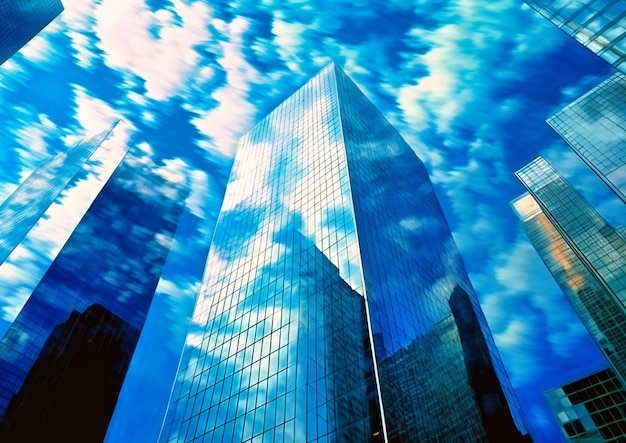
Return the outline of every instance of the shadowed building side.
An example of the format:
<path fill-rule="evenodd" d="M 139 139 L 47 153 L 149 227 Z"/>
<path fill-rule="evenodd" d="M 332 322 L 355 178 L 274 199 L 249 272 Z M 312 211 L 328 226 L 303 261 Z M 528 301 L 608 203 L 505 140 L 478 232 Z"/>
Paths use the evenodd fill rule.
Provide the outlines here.
<path fill-rule="evenodd" d="M 611 369 L 604 369 L 552 390 L 546 392 L 545 396 L 566 440 L 572 442 L 615 443 L 623 442 L 626 434 L 626 391 L 619 379 Z"/>
<path fill-rule="evenodd" d="M 63 11 L 63 6 L 60 0 L 3 0 L 0 4 L 0 65 L 3 63 L 28 42 Z"/>
<path fill-rule="evenodd" d="M 64 417 L 64 424 L 72 421 L 71 412 L 59 410 L 58 397 L 46 397 L 47 404 L 41 403 L 33 407 L 33 398 L 44 399 L 38 394 L 52 388 L 47 371 L 34 368 L 38 360 L 44 365 L 55 359 L 55 380 L 64 386 L 98 383 L 117 388 L 109 393 L 108 405 L 89 411 L 90 423 L 108 423 L 139 334 L 143 326 L 188 193 L 185 177 L 154 164 L 137 145 L 131 148 L 98 195 L 0 342 L 0 436 L 16 436 L 19 443 L 19 430 L 29 421 L 34 426 L 50 425 L 49 433 L 62 432 L 59 441 L 102 441 L 106 430 L 105 425 L 60 429 L 54 420 L 43 421 L 36 411 L 49 410 Z M 115 339 L 118 343 L 100 347 L 100 351 L 115 359 L 106 362 L 105 368 L 90 366 L 85 356 L 96 350 L 84 346 L 89 339 L 106 341 Z M 45 350 L 46 346 L 61 351 L 61 355 L 51 356 Z M 53 336 L 57 332 L 65 331 L 71 334 L 67 337 Z M 119 335 L 115 335 L 110 329 L 117 326 Z M 72 411 L 76 405 L 66 404 Z M 6 413 L 10 403 L 10 415 Z"/>
<path fill-rule="evenodd" d="M 20 389 L 10 402 L 2 422 L 11 424 L 8 428 L 0 427 L 0 438 L 4 441 L 20 442 L 55 441 L 74 441 L 78 435 L 81 442 L 98 442 L 105 435 L 120 389 L 140 332 L 100 305 L 94 303 L 83 313 L 73 311 L 67 321 L 55 327 Z"/>

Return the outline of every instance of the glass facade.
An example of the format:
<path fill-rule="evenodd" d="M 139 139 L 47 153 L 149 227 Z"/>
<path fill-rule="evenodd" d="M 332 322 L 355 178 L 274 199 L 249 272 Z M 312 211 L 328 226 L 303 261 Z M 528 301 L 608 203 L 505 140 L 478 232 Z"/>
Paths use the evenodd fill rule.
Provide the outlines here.
<path fill-rule="evenodd" d="M 626 0 L 523 0 L 529 5 L 552 23 L 619 70 L 626 74 Z"/>
<path fill-rule="evenodd" d="M 581 159 L 626 203 L 626 74 L 616 73 L 584 95 L 549 118 L 547 122 L 568 144 Z"/>
<path fill-rule="evenodd" d="M 0 442 L 41 441 L 102 441 L 162 270 L 188 191 L 185 179 L 154 165 L 138 145 L 130 149 L 98 195 L 0 342 Z"/>
<path fill-rule="evenodd" d="M 0 264 L 4 262 L 54 201 L 81 169 L 83 165 L 90 157 L 112 134 L 119 122 L 116 122 L 111 128 L 81 142 L 66 151 L 61 152 L 37 167 L 0 206 Z"/>
<path fill-rule="evenodd" d="M 60 0 L 1 0 L 0 5 L 0 65 L 3 63 L 41 31 L 47 25 L 63 11 L 63 6 Z"/>
<path fill-rule="evenodd" d="M 618 299 L 612 296 L 585 265 L 544 213 L 531 195 L 526 193 L 511 203 L 522 223 L 525 233 L 548 269 L 595 341 L 622 380 L 626 380 L 626 311 Z"/>
<path fill-rule="evenodd" d="M 219 216 L 194 314 L 161 434 L 161 442 L 430 441 L 523 441 L 521 416 L 502 364 L 423 164 L 399 135 L 341 70 L 331 63 L 256 125 L 241 139 Z"/>
<path fill-rule="evenodd" d="M 610 369 L 605 369 L 553 390 L 546 392 L 546 398 L 555 417 L 567 441 L 574 442 L 615 442 L 623 442 L 626 434 L 626 393 L 622 383 Z"/>
<path fill-rule="evenodd" d="M 545 159 L 539 157 L 515 173 L 539 205 L 546 216 L 578 257 L 611 297 L 618 301 L 622 306 L 626 306 L 626 241 L 601 216 Z"/>

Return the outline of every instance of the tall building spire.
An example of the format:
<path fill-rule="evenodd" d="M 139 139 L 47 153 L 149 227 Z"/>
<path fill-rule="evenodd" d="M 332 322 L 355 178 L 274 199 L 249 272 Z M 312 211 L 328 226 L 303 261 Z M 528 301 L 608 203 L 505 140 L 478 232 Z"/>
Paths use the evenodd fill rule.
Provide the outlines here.
<path fill-rule="evenodd" d="M 202 439 L 210 441 L 524 441 L 522 419 L 505 372 L 425 168 L 409 146 L 339 67 L 331 63 L 257 124 L 241 139 L 215 230 L 204 276 L 160 439 L 163 443 Z"/>
<path fill-rule="evenodd" d="M 182 211 L 188 190 L 185 178 L 153 163 L 139 145 L 131 147 L 95 199 L 57 256 L 0 342 L 0 440 L 4 442 L 41 441 L 103 441 L 119 392 L 144 323 Z"/>

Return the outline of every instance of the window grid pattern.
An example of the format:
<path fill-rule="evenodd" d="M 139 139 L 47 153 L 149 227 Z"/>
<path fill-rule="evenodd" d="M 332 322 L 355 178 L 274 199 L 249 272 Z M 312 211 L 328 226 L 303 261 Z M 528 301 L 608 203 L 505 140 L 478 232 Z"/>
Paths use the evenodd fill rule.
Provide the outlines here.
<path fill-rule="evenodd" d="M 622 72 L 626 72 L 626 0 L 525 0 L 526 3 L 555 25 L 613 66 Z"/>
<path fill-rule="evenodd" d="M 621 443 L 625 441 L 626 429 L 626 393 L 621 382 L 611 369 L 605 369 L 559 388 L 546 392 L 546 398 L 555 417 L 567 441 L 585 441 Z"/>
<path fill-rule="evenodd" d="M 140 148 L 131 148 L 97 196 L 57 256 L 0 342 L 0 441 L 100 441 L 104 438 L 123 380 L 142 328 L 175 232 L 188 190 L 184 183 L 169 180 L 154 173 L 155 165 L 146 160 L 145 154 Z"/>
<path fill-rule="evenodd" d="M 431 225 L 445 245 L 422 254 L 443 254 L 433 258 L 418 257 L 392 246 L 389 239 L 398 223 L 420 230 L 415 220 L 388 219 L 390 230 L 379 237 L 394 204 L 405 204 L 408 194 L 390 201 L 382 212 L 375 194 L 393 177 L 379 177 L 371 186 L 356 177 L 371 175 L 370 167 L 358 159 L 358 149 L 373 149 L 380 154 L 380 168 L 387 168 L 386 149 L 380 140 L 370 146 L 357 146 L 364 132 L 349 125 L 352 120 L 375 134 L 388 125 L 379 114 L 372 114 L 372 106 L 338 68 L 331 64 L 258 123 L 240 142 L 215 231 L 200 292 L 160 438 L 161 442 L 413 441 L 420 436 L 443 441 L 487 441 L 483 422 L 496 417 L 517 431 L 510 416 L 482 413 L 469 373 L 492 369 L 490 357 L 464 358 L 489 354 L 482 332 L 484 318 L 476 315 L 470 296 L 459 284 L 468 285 L 464 272 L 458 281 L 446 281 L 447 272 L 462 266 L 444 221 L 422 165 L 414 154 L 400 159 L 412 165 L 404 173 L 419 173 L 420 190 L 431 194 L 424 200 L 435 208 Z M 410 277 L 381 292 L 378 277 L 363 277 L 364 246 L 372 254 L 366 271 L 382 273 L 371 266 L 376 262 L 393 274 L 391 261 L 399 258 L 397 276 Z M 431 264 L 444 271 L 418 283 L 407 266 L 426 267 Z M 439 312 L 423 313 L 419 298 L 435 287 Z M 369 200 L 381 221 L 358 217 L 357 199 L 365 206 Z M 500 392 L 496 412 L 509 411 L 494 373 L 489 393 Z M 390 381 L 384 387 L 398 391 L 383 401 L 378 388 L 382 377 Z M 383 131 L 392 150 L 398 146 L 398 133 Z M 459 337 L 458 323 L 471 330 L 471 338 L 465 341 Z M 436 386 L 427 386 L 429 378 L 446 369 L 448 377 L 439 376 Z M 395 421 L 395 432 L 386 436 L 384 424 Z M 455 292 L 457 316 L 451 315 L 450 299 Z M 398 308 L 383 310 L 383 305 L 399 302 Z M 407 287 L 415 283 L 424 288 L 417 292 Z M 442 354 L 438 362 L 431 362 L 437 352 Z M 451 416 L 449 407 L 460 411 Z M 379 405 L 384 402 L 384 419 Z M 426 239 L 431 231 L 421 232 Z"/>
<path fill-rule="evenodd" d="M 609 294 L 582 262 L 556 229 L 530 194 L 525 194 L 512 203 L 515 210 L 522 221 L 524 230 L 531 243 L 595 341 L 622 380 L 626 380 L 626 311 L 621 303 Z"/>
<path fill-rule="evenodd" d="M 492 376 L 489 394 L 498 399 L 498 416 L 501 424 L 511 434 L 499 436 L 514 442 L 516 430 L 508 407 L 512 407 L 520 428 L 524 427 L 516 400 L 489 330 L 425 168 L 399 134 L 341 70 L 337 69 L 342 122 L 365 279 L 389 441 L 481 441 L 494 437 L 480 399 L 487 394 L 476 387 L 471 380 L 472 364 L 483 365 L 482 370 Z M 484 358 L 479 364 L 473 359 L 479 347 Z"/>
<path fill-rule="evenodd" d="M 62 4 L 60 0 L 3 0 L 0 4 L 0 16 L 2 19 L 2 26 L 0 26 L 0 65 L 3 63 L 41 31 L 43 28 L 62 12 L 63 8 Z"/>
<path fill-rule="evenodd" d="M 267 442 L 355 440 L 364 442 L 381 435 L 380 417 L 371 420 L 370 404 L 377 405 L 365 319 L 359 254 L 351 206 L 346 160 L 341 137 L 332 65 L 314 78 L 259 123 L 241 140 L 219 217 L 184 354 L 160 441 Z"/>
<path fill-rule="evenodd" d="M 576 190 L 544 159 L 539 157 L 515 173 L 537 202 L 545 214 L 575 253 L 610 295 L 626 307 L 626 242 Z"/>
<path fill-rule="evenodd" d="M 622 200 L 626 203 L 626 74 L 616 73 L 584 95 L 549 118 L 547 122 L 568 144 L 574 151 Z"/>

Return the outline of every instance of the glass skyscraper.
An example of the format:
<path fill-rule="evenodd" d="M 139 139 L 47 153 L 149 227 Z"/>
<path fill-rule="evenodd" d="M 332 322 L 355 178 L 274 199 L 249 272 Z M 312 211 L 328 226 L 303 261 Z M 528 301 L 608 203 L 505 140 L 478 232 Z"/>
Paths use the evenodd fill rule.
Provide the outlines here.
<path fill-rule="evenodd" d="M 423 164 L 406 143 L 340 68 L 331 63 L 257 124 L 241 139 L 215 230 L 203 280 L 160 438 L 160 442 L 190 442 L 463 441 L 525 441 L 522 419 L 502 363 Z"/>
<path fill-rule="evenodd" d="M 617 69 L 626 73 L 626 5 L 624 0 L 523 0 L 530 6 L 555 25 Z"/>
<path fill-rule="evenodd" d="M 539 157 L 515 173 L 536 201 L 547 218 L 558 231 L 566 242 L 606 291 L 624 307 L 626 307 L 626 242 L 576 190 L 542 157 Z"/>
<path fill-rule="evenodd" d="M 611 442 L 623 442 L 626 434 L 626 393 L 622 383 L 610 369 L 605 369 L 567 384 L 562 387 L 546 392 L 546 397 L 553 413 L 566 439 L 571 442 L 592 442 L 596 443 Z"/>
<path fill-rule="evenodd" d="M 95 199 L 0 342 L 0 442 L 44 441 L 95 442 L 103 440 L 127 369 L 148 311 L 180 217 L 188 191 L 186 179 L 163 167 L 157 168 L 139 146 L 132 146 Z"/>
<path fill-rule="evenodd" d="M 547 122 L 568 144 L 581 159 L 626 203 L 626 75 L 618 72 L 572 103 L 562 109 L 549 118 Z M 626 12 L 626 3 L 623 8 Z"/>
<path fill-rule="evenodd" d="M 512 206 L 519 217 L 527 237 L 586 327 L 588 331 L 622 380 L 626 380 L 626 310 L 620 300 L 607 291 L 596 275 L 575 252 L 530 194 L 526 193 L 513 201 Z"/>
<path fill-rule="evenodd" d="M 1 0 L 0 5 L 0 65 L 3 63 L 41 31 L 47 25 L 63 11 L 63 6 L 60 0 Z"/>
<path fill-rule="evenodd" d="M 0 206 L 0 264 L 4 262 L 11 253 L 19 244 L 32 227 L 36 224 L 48 208 L 81 170 L 84 164 L 103 143 L 111 143 L 112 134 L 118 125 L 124 126 L 124 122 L 118 121 L 110 128 L 77 144 L 69 149 L 61 152 L 37 167 Z M 127 144 L 124 149 L 129 149 Z"/>

